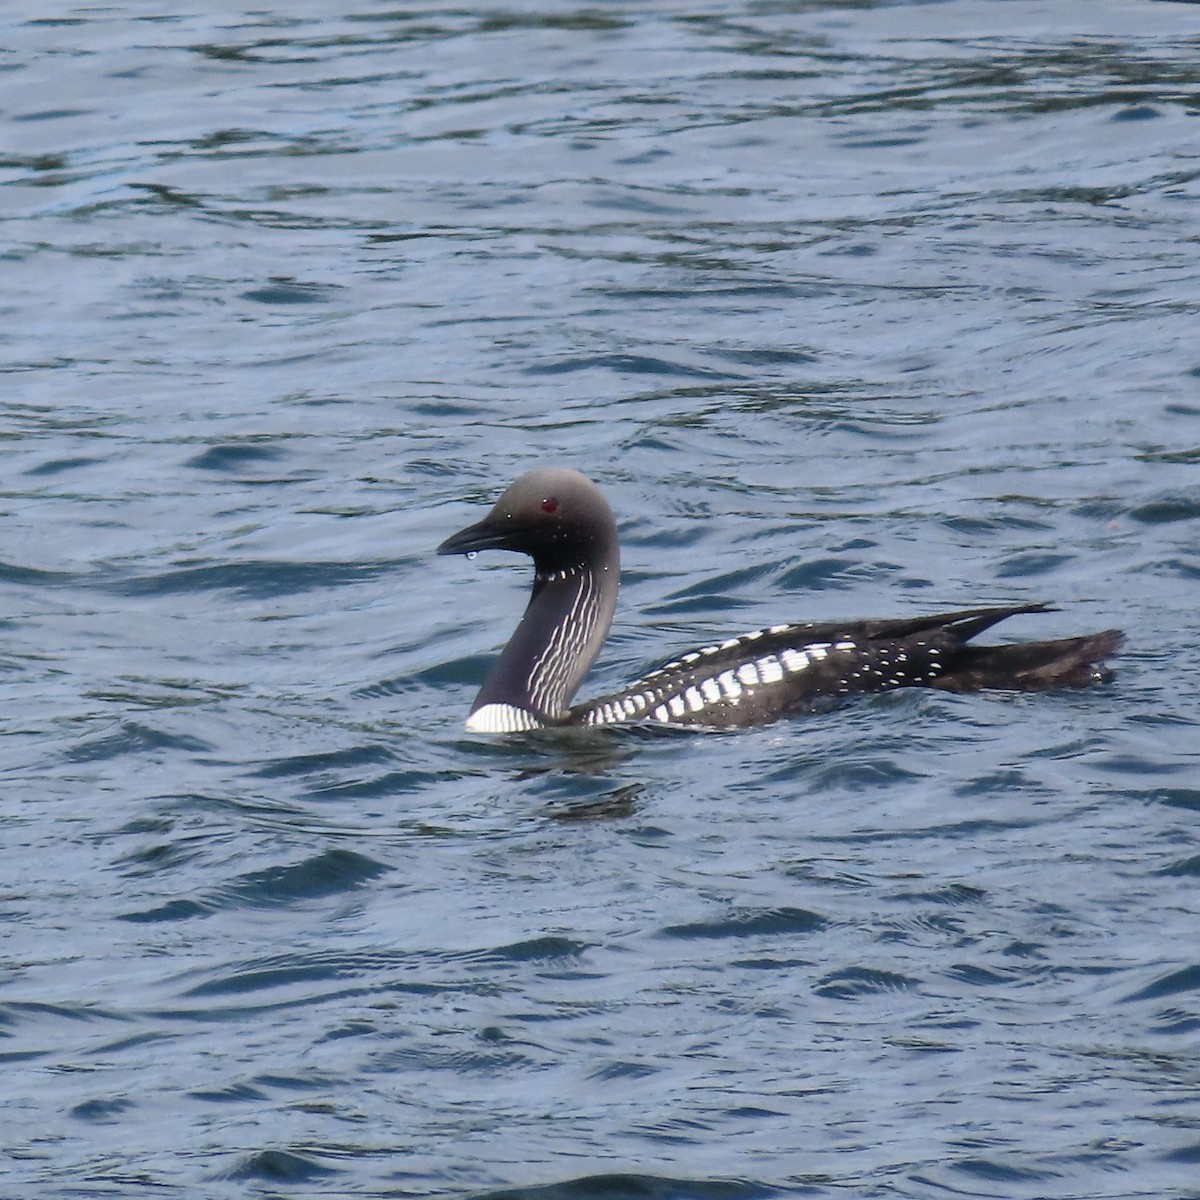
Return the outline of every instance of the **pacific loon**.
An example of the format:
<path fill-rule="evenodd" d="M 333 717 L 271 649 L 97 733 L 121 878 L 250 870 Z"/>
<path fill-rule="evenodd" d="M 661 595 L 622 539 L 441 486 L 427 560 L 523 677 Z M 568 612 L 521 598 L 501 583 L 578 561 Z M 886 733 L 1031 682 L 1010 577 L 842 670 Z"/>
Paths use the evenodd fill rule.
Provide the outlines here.
<path fill-rule="evenodd" d="M 514 550 L 531 556 L 535 570 L 532 594 L 524 615 L 475 698 L 465 727 L 474 732 L 505 733 L 559 726 L 603 726 L 636 722 L 702 728 L 729 728 L 759 724 L 852 695 L 918 685 L 957 693 L 994 689 L 1029 691 L 1089 686 L 1111 677 L 1101 663 L 1121 647 L 1124 635 L 1117 629 L 1060 640 L 993 646 L 967 645 L 976 635 L 1013 615 L 1053 611 L 1052 606 L 1039 603 L 983 608 L 896 619 L 776 625 L 685 653 L 618 691 L 572 707 L 571 701 L 607 637 L 615 609 L 620 573 L 618 531 L 611 508 L 596 484 L 574 470 L 546 467 L 517 478 L 483 520 L 449 537 L 436 552 L 473 554 L 484 549 Z"/>

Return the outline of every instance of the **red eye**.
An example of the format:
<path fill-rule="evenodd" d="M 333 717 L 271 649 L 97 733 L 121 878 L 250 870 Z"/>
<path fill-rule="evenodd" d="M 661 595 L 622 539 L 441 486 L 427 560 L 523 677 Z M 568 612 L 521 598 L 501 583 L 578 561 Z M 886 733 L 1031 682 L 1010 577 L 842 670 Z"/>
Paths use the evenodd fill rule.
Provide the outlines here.
<path fill-rule="evenodd" d="M 548 514 L 552 514 L 556 512 L 559 506 L 559 500 L 555 497 L 551 496 L 543 499 L 541 503 L 542 511 Z"/>

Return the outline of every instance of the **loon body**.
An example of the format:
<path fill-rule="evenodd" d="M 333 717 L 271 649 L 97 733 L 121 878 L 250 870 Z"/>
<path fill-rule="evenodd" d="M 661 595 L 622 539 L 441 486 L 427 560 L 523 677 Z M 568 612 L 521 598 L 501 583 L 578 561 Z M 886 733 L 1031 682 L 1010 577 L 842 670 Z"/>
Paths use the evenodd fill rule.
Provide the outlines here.
<path fill-rule="evenodd" d="M 778 625 L 693 650 L 614 693 L 571 707 L 571 701 L 602 646 L 614 614 L 620 574 L 618 531 L 612 511 L 598 487 L 577 471 L 549 467 L 526 473 L 510 486 L 483 520 L 451 536 L 437 548 L 439 555 L 505 548 L 531 556 L 536 571 L 528 608 L 473 703 L 466 726 L 469 731 L 503 733 L 562 726 L 601 726 L 636 722 L 712 729 L 754 725 L 854 695 L 919 685 L 958 693 L 989 689 L 1029 691 L 1088 686 L 1110 677 L 1102 662 L 1118 650 L 1124 636 L 1116 629 L 1068 639 L 982 647 L 967 644 L 978 634 L 1013 615 L 1051 611 L 1051 605 L 1039 604 L 983 608 L 902 619 Z"/>

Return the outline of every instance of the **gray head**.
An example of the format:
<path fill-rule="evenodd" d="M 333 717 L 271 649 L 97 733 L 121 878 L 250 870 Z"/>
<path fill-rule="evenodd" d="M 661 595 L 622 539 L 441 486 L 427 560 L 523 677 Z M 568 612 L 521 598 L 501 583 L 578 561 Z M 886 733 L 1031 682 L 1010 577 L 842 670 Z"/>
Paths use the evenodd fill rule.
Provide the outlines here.
<path fill-rule="evenodd" d="M 612 510 L 600 489 L 583 474 L 567 468 L 541 468 L 524 474 L 508 487 L 485 518 L 451 536 L 438 547 L 438 554 L 469 553 L 485 549 L 506 549 L 525 553 L 532 558 L 539 578 L 587 566 L 612 570 L 618 567 L 617 530 Z"/>

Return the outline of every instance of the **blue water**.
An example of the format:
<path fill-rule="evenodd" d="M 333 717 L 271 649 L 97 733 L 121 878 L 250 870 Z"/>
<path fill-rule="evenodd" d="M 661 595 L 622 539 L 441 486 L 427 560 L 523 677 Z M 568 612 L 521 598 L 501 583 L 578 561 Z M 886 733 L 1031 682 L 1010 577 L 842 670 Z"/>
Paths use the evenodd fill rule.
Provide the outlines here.
<path fill-rule="evenodd" d="M 1147 2 L 739 3 L 257 4 L 249 8 L 12 3 L 0 15 L 0 542 L 3 834 L 0 840 L 0 1196 L 519 1196 L 526 1200 L 752 1200 L 769 1197 L 1200 1197 L 1200 748 L 1200 5 Z M 1120 624 L 1130 636 L 1114 683 L 1092 692 L 1016 697 L 902 693 L 736 735 L 485 739 L 461 729 L 476 687 L 523 606 L 529 570 L 507 555 L 437 560 L 431 550 L 533 463 L 576 465 L 603 484 L 621 520 L 626 574 L 614 633 L 584 692 L 609 689 L 682 648 L 767 624 L 1048 599 L 1063 611 L 1012 622 L 1004 637 L 1061 636 Z"/>

